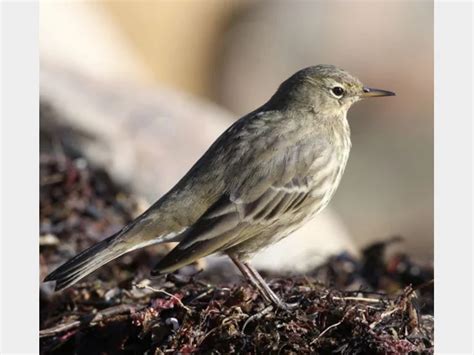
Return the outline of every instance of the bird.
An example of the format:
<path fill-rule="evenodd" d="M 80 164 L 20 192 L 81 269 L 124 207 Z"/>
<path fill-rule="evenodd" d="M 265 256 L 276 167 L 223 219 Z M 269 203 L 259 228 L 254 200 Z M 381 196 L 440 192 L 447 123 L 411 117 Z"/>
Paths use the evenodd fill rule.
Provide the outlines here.
<path fill-rule="evenodd" d="M 266 303 L 287 310 L 295 307 L 280 299 L 251 264 L 251 259 L 257 252 L 291 234 L 328 205 L 341 180 L 351 149 L 350 129 L 346 114 L 350 107 L 361 99 L 396 95 L 390 91 L 365 87 L 361 81 L 346 71 L 333 65 L 317 65 L 301 69 L 283 82 L 265 104 L 236 121 L 218 137 L 203 155 L 175 185 L 144 212 L 118 232 L 83 251 L 50 273 L 44 281 L 55 281 L 55 291 L 69 287 L 105 264 L 131 251 L 154 244 L 173 242 L 179 243 L 158 262 L 151 272 L 152 276 L 171 273 L 199 259 L 215 253 L 227 255 L 247 280 L 258 292 Z"/>

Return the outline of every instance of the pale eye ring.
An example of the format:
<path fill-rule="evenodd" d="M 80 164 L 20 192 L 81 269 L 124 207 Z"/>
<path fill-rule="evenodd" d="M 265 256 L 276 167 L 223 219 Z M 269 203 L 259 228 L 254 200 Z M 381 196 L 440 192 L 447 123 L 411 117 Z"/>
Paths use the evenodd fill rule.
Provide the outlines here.
<path fill-rule="evenodd" d="M 340 86 L 336 86 L 331 89 L 331 93 L 334 94 L 332 95 L 339 99 L 340 97 L 341 99 L 345 92 L 344 89 Z"/>

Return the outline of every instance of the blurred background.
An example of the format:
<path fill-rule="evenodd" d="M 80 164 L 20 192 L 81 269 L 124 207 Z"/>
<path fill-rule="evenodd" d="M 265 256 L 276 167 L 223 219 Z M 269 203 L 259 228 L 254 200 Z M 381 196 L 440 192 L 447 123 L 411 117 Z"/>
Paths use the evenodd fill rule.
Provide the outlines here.
<path fill-rule="evenodd" d="M 348 250 L 356 254 L 359 248 L 373 241 L 399 235 L 406 239 L 402 247 L 418 258 L 432 260 L 433 254 L 433 6 L 431 1 L 226 1 L 219 0 L 157 1 L 43 2 L 40 7 L 41 98 L 41 129 L 68 131 L 66 140 L 95 164 L 106 167 L 113 177 L 150 203 L 170 188 L 202 154 L 217 136 L 234 120 L 264 103 L 284 79 L 303 67 L 318 64 L 334 64 L 348 70 L 369 86 L 395 91 L 396 97 L 359 103 L 349 111 L 353 148 L 346 171 L 330 209 L 299 233 L 298 243 L 285 240 L 273 250 L 264 252 L 256 262 L 261 268 L 269 267 L 277 261 L 290 267 L 299 259 L 307 261 L 340 250 Z M 291 250 L 291 245 L 305 246 L 298 251 Z"/>

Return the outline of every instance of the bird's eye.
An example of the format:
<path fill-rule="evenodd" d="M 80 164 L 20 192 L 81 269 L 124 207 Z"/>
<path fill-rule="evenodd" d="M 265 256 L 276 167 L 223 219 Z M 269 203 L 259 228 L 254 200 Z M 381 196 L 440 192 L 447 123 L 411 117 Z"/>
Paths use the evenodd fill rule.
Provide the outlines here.
<path fill-rule="evenodd" d="M 340 98 L 342 97 L 344 93 L 344 89 L 342 87 L 338 86 L 331 88 L 332 95 L 333 94 L 336 98 Z"/>

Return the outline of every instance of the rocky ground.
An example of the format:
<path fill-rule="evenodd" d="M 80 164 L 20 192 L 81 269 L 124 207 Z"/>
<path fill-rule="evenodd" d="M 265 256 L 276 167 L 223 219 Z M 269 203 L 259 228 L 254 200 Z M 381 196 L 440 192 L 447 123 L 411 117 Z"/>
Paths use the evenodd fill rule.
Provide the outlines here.
<path fill-rule="evenodd" d="M 290 313 L 267 306 L 253 289 L 238 279 L 215 272 L 212 283 L 198 272 L 202 265 L 193 265 L 167 277 L 150 280 L 148 274 L 150 269 L 170 247 L 157 246 L 134 252 L 107 265 L 77 285 L 60 293 L 54 293 L 52 284 L 42 284 L 40 292 L 41 307 L 40 328 L 41 354 L 99 354 L 226 353 L 293 353 L 392 354 L 433 352 L 433 267 L 415 262 L 403 253 L 387 254 L 386 249 L 391 243 L 400 242 L 401 238 L 395 237 L 366 247 L 359 260 L 345 253 L 329 258 L 326 263 L 305 275 L 265 275 L 272 288 L 288 302 L 298 302 L 298 308 Z M 79 251 L 117 230 L 143 210 L 141 203 L 112 181 L 107 172 L 93 168 L 78 154 L 63 151 L 60 144 L 54 144 L 41 156 L 40 187 L 40 256 L 42 277 Z"/>

